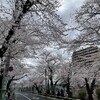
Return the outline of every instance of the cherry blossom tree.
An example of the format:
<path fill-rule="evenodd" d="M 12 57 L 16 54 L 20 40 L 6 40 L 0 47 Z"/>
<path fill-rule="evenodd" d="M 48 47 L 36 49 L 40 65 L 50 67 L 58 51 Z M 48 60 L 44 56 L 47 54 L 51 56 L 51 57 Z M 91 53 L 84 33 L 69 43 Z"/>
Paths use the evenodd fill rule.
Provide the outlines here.
<path fill-rule="evenodd" d="M 84 45 L 99 45 L 100 41 L 100 21 L 99 23 L 100 15 L 100 4 L 99 0 L 86 0 L 79 10 L 76 11 L 74 17 L 75 15 L 74 20 L 75 24 L 76 22 L 75 26 L 72 27 L 75 27 L 71 29 L 73 30 L 77 30 L 78 32 L 78 34 L 74 40 L 72 42 L 74 43 L 72 43 L 75 48 L 75 46 L 78 47 Z"/>
<path fill-rule="evenodd" d="M 59 7 L 59 1 L 57 0 L 50 1 L 48 0 L 43 1 L 35 0 L 36 1 L 32 0 L 4 0 L 4 3 L 3 0 L 0 9 L 1 7 L 1 24 L 3 24 L 1 27 L 5 26 L 4 27 L 2 30 L 1 28 L 1 35 L 2 39 L 0 52 L 0 55 L 1 59 L 7 50 L 10 44 L 14 43 L 18 41 L 22 41 L 21 42 L 20 44 L 24 44 L 22 43 L 25 42 L 26 37 L 28 39 L 29 37 L 29 41 L 27 41 L 27 43 L 29 42 L 30 44 L 31 40 L 33 40 L 32 44 L 35 44 L 33 45 L 40 43 L 38 44 L 42 44 L 44 43 L 43 40 L 44 38 L 45 44 L 48 44 L 48 40 L 50 43 L 51 39 L 53 41 L 63 38 L 62 37 L 64 30 L 65 32 L 64 25 L 61 19 L 55 12 L 57 7 Z M 4 4 L 8 2 L 8 3 L 10 5 Z M 6 26 L 8 28 L 5 28 Z M 4 25 L 7 24 L 9 25 Z M 56 36 L 55 34 L 56 32 Z M 53 38 L 50 38 L 51 37 Z M 24 41 L 23 40 L 24 38 Z"/>
<path fill-rule="evenodd" d="M 46 0 L 43 1 L 39 0 L 1 0 L 0 11 L 0 41 L 0 54 L 1 62 L 3 61 L 4 64 L 5 59 L 9 53 L 9 49 L 12 57 L 21 57 L 29 53 L 29 54 L 33 52 L 33 54 L 37 53 L 35 51 L 45 46 L 46 45 L 54 44 L 56 45 L 61 43 L 61 41 L 65 35 L 65 34 L 62 33 L 65 32 L 65 25 L 59 15 L 55 14 L 57 9 L 60 5 L 59 0 L 52 0 L 54 1 Z M 22 52 L 23 50 L 24 52 L 24 53 Z M 28 51 L 27 53 L 25 52 Z"/>
<path fill-rule="evenodd" d="M 81 46 L 94 45 L 99 45 L 100 39 L 100 25 L 99 21 L 100 17 L 100 4 L 99 0 L 86 0 L 79 10 L 78 9 L 75 13 L 75 20 L 74 18 L 76 25 L 77 26 L 74 26 L 73 30 L 77 30 L 79 32 L 75 39 L 70 42 L 72 42 L 71 47 L 78 48 Z M 95 58 L 92 58 L 96 56 L 95 55 L 89 58 L 89 59 L 93 60 L 95 63 L 92 64 L 92 66 L 82 65 L 80 65 L 85 67 L 79 68 L 75 68 L 80 71 L 77 71 L 82 74 L 79 76 L 85 77 L 82 79 L 86 79 L 84 81 L 85 83 L 88 95 L 88 99 L 91 100 L 93 100 L 93 96 L 92 96 L 95 84 L 98 78 L 96 77 L 99 76 L 99 67 L 98 69 L 99 63 L 98 65 L 99 61 L 99 59 L 97 62 Z M 90 84 L 92 85 L 89 85 Z"/>
<path fill-rule="evenodd" d="M 64 88 L 66 88 L 66 91 L 68 95 L 68 98 L 72 98 L 72 90 L 71 86 L 75 86 L 75 82 L 77 82 L 73 80 L 73 76 L 76 74 L 73 74 L 73 70 L 71 62 L 67 62 L 69 61 L 65 62 L 67 61 L 63 59 L 62 67 L 57 74 L 57 75 L 60 79 L 60 83 L 64 85 Z"/>
<path fill-rule="evenodd" d="M 46 87 L 47 85 L 51 88 L 48 90 L 51 90 L 51 94 L 53 94 L 54 96 L 55 92 L 55 87 L 57 83 L 57 82 L 61 79 L 57 78 L 57 73 L 61 67 L 61 56 L 57 55 L 58 54 L 54 54 L 50 52 L 45 51 L 47 52 L 43 52 L 43 54 L 41 56 L 41 60 L 40 60 L 37 68 L 37 72 L 44 76 L 46 84 L 45 82 Z"/>
<path fill-rule="evenodd" d="M 100 62 L 99 58 L 100 54 L 99 52 L 92 54 L 91 53 L 91 57 L 87 57 L 83 56 L 85 57 L 79 57 L 81 58 L 85 61 L 82 63 L 77 63 L 77 65 L 78 66 L 74 67 L 74 72 L 77 72 L 76 78 L 77 77 L 79 76 L 79 80 L 81 78 L 82 83 L 83 81 L 83 86 L 85 84 L 86 85 L 86 89 L 88 94 L 88 100 L 94 100 L 93 95 L 96 83 L 96 82 L 100 80 L 99 78 L 100 74 L 99 75 L 100 71 L 100 67 L 99 69 L 100 65 L 99 67 Z M 92 61 L 90 65 L 87 65 L 86 62 L 88 61 Z"/>
<path fill-rule="evenodd" d="M 28 72 L 26 79 L 25 77 L 21 82 L 22 84 L 25 80 L 26 85 L 23 86 L 26 87 L 31 87 L 33 90 L 34 93 L 34 88 L 37 92 L 38 93 L 42 93 L 43 87 L 43 85 L 44 77 L 40 75 L 42 74 L 37 73 L 36 70 L 34 72 L 29 74 Z"/>
<path fill-rule="evenodd" d="M 47 1 L 41 1 L 19 0 L 3 0 L 5 1 L 1 1 L 1 13 L 0 19 L 1 29 L 1 35 L 0 33 L 1 39 L 0 43 L 1 45 L 1 50 L 0 48 L 1 54 L 0 52 L 2 60 L 5 61 L 5 59 L 3 60 L 9 53 L 9 50 L 7 50 L 9 47 L 11 54 L 11 56 L 16 57 L 21 56 L 19 57 L 26 55 L 24 56 L 28 56 L 25 54 L 29 54 L 34 55 L 35 52 L 36 54 L 35 50 L 39 49 L 44 46 L 47 45 L 51 44 L 51 42 L 58 41 L 62 39 L 63 35 L 63 33 L 65 30 L 64 26 L 65 26 L 60 17 L 55 12 L 57 7 L 59 7 L 59 1 L 54 1 L 50 2 L 49 0 Z M 24 53 L 21 52 L 24 51 Z M 42 27 L 43 26 L 45 27 Z M 59 40 L 58 39 L 59 37 Z"/>

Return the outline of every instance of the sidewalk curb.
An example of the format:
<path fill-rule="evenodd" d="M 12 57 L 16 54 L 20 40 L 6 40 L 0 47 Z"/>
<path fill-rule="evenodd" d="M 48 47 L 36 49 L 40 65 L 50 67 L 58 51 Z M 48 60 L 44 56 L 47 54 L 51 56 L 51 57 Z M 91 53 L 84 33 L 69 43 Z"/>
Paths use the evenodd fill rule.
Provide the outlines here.
<path fill-rule="evenodd" d="M 48 96 L 46 96 L 38 94 L 34 94 L 34 95 L 38 95 L 39 96 L 48 98 L 54 100 L 63 100 L 61 99 L 55 98 Z"/>

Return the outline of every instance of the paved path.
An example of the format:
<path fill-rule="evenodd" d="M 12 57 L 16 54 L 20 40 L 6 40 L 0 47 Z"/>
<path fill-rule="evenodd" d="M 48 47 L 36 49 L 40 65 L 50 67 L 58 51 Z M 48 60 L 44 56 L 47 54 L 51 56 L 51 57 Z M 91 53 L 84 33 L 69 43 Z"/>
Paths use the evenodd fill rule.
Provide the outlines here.
<path fill-rule="evenodd" d="M 60 99 L 56 99 L 48 97 L 35 95 L 31 93 L 16 93 L 17 100 L 58 100 Z"/>

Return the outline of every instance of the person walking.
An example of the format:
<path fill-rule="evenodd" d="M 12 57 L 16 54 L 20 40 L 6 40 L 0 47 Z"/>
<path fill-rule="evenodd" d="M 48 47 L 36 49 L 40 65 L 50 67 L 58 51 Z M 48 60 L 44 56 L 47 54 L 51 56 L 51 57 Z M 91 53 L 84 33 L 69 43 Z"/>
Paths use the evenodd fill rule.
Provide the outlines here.
<path fill-rule="evenodd" d="M 61 91 L 61 97 L 64 97 L 64 92 L 62 88 Z"/>
<path fill-rule="evenodd" d="M 58 89 L 57 93 L 57 97 L 61 96 L 60 95 L 60 91 Z"/>
<path fill-rule="evenodd" d="M 8 96 L 7 91 L 5 95 L 5 100 L 8 100 Z"/>

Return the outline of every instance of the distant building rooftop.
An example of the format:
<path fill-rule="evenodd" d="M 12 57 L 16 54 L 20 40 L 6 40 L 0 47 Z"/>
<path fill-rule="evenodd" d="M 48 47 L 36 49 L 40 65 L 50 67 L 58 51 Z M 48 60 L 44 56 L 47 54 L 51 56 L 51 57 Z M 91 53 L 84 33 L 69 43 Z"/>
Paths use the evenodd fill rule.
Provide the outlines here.
<path fill-rule="evenodd" d="M 88 65 L 92 65 L 90 64 L 95 61 L 93 60 L 99 58 L 97 56 L 100 51 L 100 49 L 96 46 L 90 46 L 92 47 L 88 47 L 84 49 L 83 49 L 73 52 L 72 57 L 72 62 L 75 66 L 76 65 L 79 63 L 84 63 Z"/>

